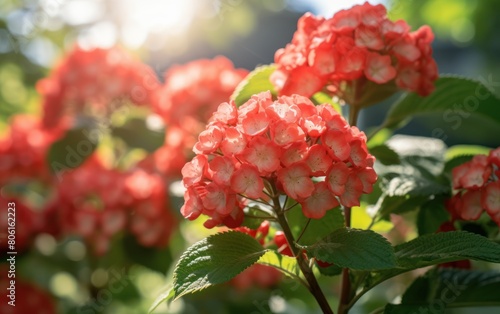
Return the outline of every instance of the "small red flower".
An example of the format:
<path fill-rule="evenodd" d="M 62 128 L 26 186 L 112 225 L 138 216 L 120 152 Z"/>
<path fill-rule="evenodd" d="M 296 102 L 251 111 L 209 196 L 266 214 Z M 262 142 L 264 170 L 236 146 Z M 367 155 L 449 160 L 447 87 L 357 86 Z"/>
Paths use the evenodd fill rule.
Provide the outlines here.
<path fill-rule="evenodd" d="M 452 181 L 453 187 L 456 191 L 454 196 L 446 202 L 446 207 L 452 216 L 452 220 L 460 219 L 467 220 L 477 220 L 485 210 L 496 223 L 500 226 L 500 189 L 498 156 L 500 155 L 500 147 L 490 151 L 489 156 L 483 155 L 476 155 L 472 160 L 457 167 L 452 170 Z"/>

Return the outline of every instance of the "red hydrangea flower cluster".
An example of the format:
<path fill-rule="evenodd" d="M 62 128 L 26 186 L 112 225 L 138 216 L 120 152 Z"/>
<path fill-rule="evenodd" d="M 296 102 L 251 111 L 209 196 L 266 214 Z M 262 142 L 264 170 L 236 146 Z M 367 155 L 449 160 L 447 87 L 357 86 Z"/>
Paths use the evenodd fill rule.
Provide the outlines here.
<path fill-rule="evenodd" d="M 243 221 L 243 210 L 247 200 L 269 201 L 269 195 L 285 194 L 300 203 L 305 216 L 318 219 L 324 216 L 326 211 L 341 204 L 347 207 L 358 206 L 361 193 L 370 193 L 377 176 L 373 169 L 374 157 L 367 152 L 365 135 L 355 127 L 350 127 L 340 114 L 327 104 L 316 106 L 307 98 L 297 95 L 279 97 L 275 102 L 268 91 L 253 96 L 238 109 L 233 102 L 221 104 L 213 115 L 210 122 L 199 138 L 193 149 L 197 156 L 182 168 L 183 182 L 186 189 L 184 206 L 180 209 L 183 216 L 193 221 L 202 214 L 211 217 L 204 225 L 209 228 L 222 223 L 230 227 L 237 227 Z"/>
<path fill-rule="evenodd" d="M 8 304 L 11 300 L 8 296 L 11 290 L 7 290 L 11 287 L 10 282 L 12 279 L 7 276 L 9 272 L 8 267 L 0 267 L 0 288 L 2 292 L 0 307 L 0 313 L 11 314 L 24 314 L 28 313 L 47 314 L 57 314 L 56 306 L 53 298 L 45 291 L 33 284 L 20 279 L 16 277 L 15 280 L 15 290 L 14 290 L 16 298 L 15 302 L 15 306 Z"/>
<path fill-rule="evenodd" d="M 213 112 L 217 109 L 218 105 L 230 97 L 235 88 L 245 77 L 249 72 L 244 69 L 236 69 L 230 60 L 221 56 L 211 59 L 201 59 L 182 65 L 173 66 L 165 74 L 165 83 L 155 94 L 153 105 L 154 111 L 163 118 L 168 127 L 164 146 L 157 150 L 147 159 L 148 163 L 153 165 L 160 173 L 168 175 L 177 175 L 182 167 L 192 156 L 191 149 L 196 141 L 196 137 L 204 128 Z"/>
<path fill-rule="evenodd" d="M 278 283 L 282 277 L 281 272 L 272 267 L 259 264 L 255 264 L 248 268 L 231 280 L 231 284 L 235 286 L 240 290 L 245 290 L 253 286 L 264 288 L 270 287 Z M 258 240 L 263 246 L 265 243 L 265 239 L 269 232 L 270 225 L 268 221 L 263 221 L 257 229 L 251 229 L 247 227 L 239 227 L 234 230 L 248 234 Z"/>
<path fill-rule="evenodd" d="M 167 196 L 163 180 L 159 175 L 149 173 L 140 169 L 136 169 L 125 172 L 107 168 L 97 156 L 93 156 L 78 168 L 65 175 L 59 185 L 59 201 L 58 205 L 61 211 L 61 221 L 65 233 L 72 234 L 77 234 L 85 238 L 93 247 L 96 254 L 103 255 L 108 249 L 111 238 L 116 234 L 127 229 L 136 236 L 138 242 L 144 246 L 163 246 L 167 244 L 173 225 L 173 218 L 167 210 Z"/>
<path fill-rule="evenodd" d="M 9 128 L 6 134 L 0 138 L 0 184 L 4 184 L 11 181 L 15 178 L 25 179 L 29 178 L 48 179 L 50 175 L 46 162 L 45 157 L 51 144 L 61 136 L 62 132 L 58 129 L 48 130 L 44 129 L 39 119 L 33 116 L 23 115 L 16 115 L 11 119 Z"/>
<path fill-rule="evenodd" d="M 410 28 L 404 20 L 394 22 L 387 19 L 386 8 L 382 5 L 372 5 L 367 2 L 362 5 L 357 5 L 347 10 L 340 11 L 328 19 L 307 13 L 299 20 L 297 29 L 290 44 L 275 53 L 275 62 L 278 68 L 270 79 L 282 95 L 299 94 L 309 97 L 325 88 L 333 95 L 337 96 L 351 105 L 366 105 L 360 97 L 369 95 L 368 87 L 372 87 L 371 92 L 381 93 L 380 88 L 373 84 L 386 84 L 390 93 L 396 92 L 396 86 L 403 89 L 416 92 L 425 97 L 434 90 L 433 82 L 437 77 L 437 67 L 432 55 L 431 43 L 434 37 L 430 27 L 424 26 L 414 32 L 409 32 Z"/>
<path fill-rule="evenodd" d="M 49 77 L 43 79 L 37 83 L 37 89 L 43 98 L 43 122 L 46 127 L 54 127 L 66 116 L 71 116 L 86 110 L 94 114 L 102 114 L 107 115 L 125 100 L 129 101 L 137 105 L 150 104 L 153 93 L 160 86 L 153 69 L 139 61 L 132 58 L 125 52 L 118 48 L 85 50 L 77 46 L 71 51 L 53 71 Z"/>
<path fill-rule="evenodd" d="M 488 156 L 484 155 L 476 155 L 472 160 L 457 167 L 452 170 L 452 179 L 453 187 L 457 192 L 447 203 L 447 208 L 452 216 L 452 220 L 460 219 L 465 220 L 477 220 L 485 209 L 493 221 L 500 225 L 500 147 L 491 151 Z"/>

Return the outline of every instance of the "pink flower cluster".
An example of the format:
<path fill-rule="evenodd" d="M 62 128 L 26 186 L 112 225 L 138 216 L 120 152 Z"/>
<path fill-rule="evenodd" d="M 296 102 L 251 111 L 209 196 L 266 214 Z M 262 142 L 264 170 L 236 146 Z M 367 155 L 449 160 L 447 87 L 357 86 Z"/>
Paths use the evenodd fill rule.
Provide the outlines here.
<path fill-rule="evenodd" d="M 432 55 L 431 43 L 434 37 L 430 27 L 424 26 L 414 32 L 409 32 L 410 28 L 404 20 L 393 22 L 388 19 L 384 5 L 372 5 L 367 2 L 362 5 L 357 5 L 347 10 L 340 11 L 328 19 L 307 13 L 299 20 L 297 29 L 290 44 L 275 53 L 275 62 L 278 68 L 270 79 L 282 95 L 299 94 L 309 97 L 315 93 L 324 89 L 353 105 L 357 105 L 372 83 L 392 85 L 393 93 L 397 87 L 416 92 L 423 96 L 427 95 L 434 90 L 433 82 L 437 77 L 437 67 Z"/>
<path fill-rule="evenodd" d="M 49 77 L 43 79 L 37 83 L 37 89 L 43 98 L 43 121 L 45 126 L 49 128 L 56 126 L 64 117 L 83 112 L 90 114 L 98 114 L 107 115 L 124 101 L 129 101 L 137 105 L 150 104 L 153 93 L 160 86 L 153 69 L 139 61 L 132 58 L 125 52 L 118 48 L 85 50 L 77 46 L 71 51 L 53 71 Z"/>
<path fill-rule="evenodd" d="M 299 95 L 283 96 L 274 101 L 268 91 L 253 96 L 238 109 L 233 102 L 220 104 L 206 128 L 199 136 L 193 150 L 197 155 L 182 168 L 183 182 L 186 189 L 184 206 L 180 209 L 183 216 L 193 221 L 202 214 L 211 217 L 204 225 L 210 228 L 222 223 L 230 227 L 239 226 L 244 218 L 243 210 L 248 199 L 259 199 L 265 202 L 269 201 L 269 196 L 284 194 L 300 203 L 305 216 L 312 218 L 322 218 L 326 211 L 341 204 L 347 207 L 358 206 L 361 193 L 370 193 L 377 177 L 373 167 L 374 157 L 367 152 L 365 135 L 355 127 L 350 127 L 340 114 L 327 104 L 316 106 L 307 98 Z"/>
<path fill-rule="evenodd" d="M 159 175 L 149 173 L 140 169 L 134 169 L 124 172 L 113 169 L 107 168 L 95 154 L 82 165 L 64 176 L 58 187 L 59 195 L 58 206 L 61 213 L 61 223 L 66 234 L 76 234 L 85 238 L 97 254 L 101 255 L 107 252 L 112 237 L 116 234 L 127 229 L 134 234 L 141 245 L 162 247 L 167 244 L 175 221 L 167 209 L 168 195 L 165 190 L 164 181 Z"/>
<path fill-rule="evenodd" d="M 484 155 L 477 155 L 472 160 L 457 167 L 452 170 L 453 187 L 457 192 L 447 203 L 447 208 L 452 215 L 452 220 L 458 219 L 467 220 L 477 220 L 485 209 L 493 221 L 500 225 L 500 147 L 491 151 L 488 156 Z"/>

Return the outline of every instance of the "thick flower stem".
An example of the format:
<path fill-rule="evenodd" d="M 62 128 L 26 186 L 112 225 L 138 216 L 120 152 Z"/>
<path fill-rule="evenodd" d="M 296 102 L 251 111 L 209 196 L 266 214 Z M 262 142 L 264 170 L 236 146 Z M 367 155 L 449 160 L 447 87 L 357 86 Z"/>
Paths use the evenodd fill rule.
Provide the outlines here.
<path fill-rule="evenodd" d="M 344 268 L 342 272 L 341 294 L 340 297 L 338 311 L 339 314 L 344 314 L 348 313 L 349 308 L 348 304 L 350 303 L 351 295 L 351 288 L 350 277 L 348 268 Z M 344 208 L 345 223 L 347 228 L 349 228 L 351 224 L 351 208 Z"/>
<path fill-rule="evenodd" d="M 358 117 L 361 110 L 360 110 L 361 108 L 351 105 L 349 109 L 349 124 L 352 126 L 356 126 L 357 124 Z"/>
<path fill-rule="evenodd" d="M 349 304 L 351 300 L 351 280 L 349 277 L 349 268 L 343 268 L 342 271 L 342 284 L 340 292 L 340 297 L 338 313 L 341 314 L 346 314 L 349 310 Z M 344 210 L 344 214 L 345 224 L 347 228 L 351 227 L 351 208 L 347 206 Z"/>
<path fill-rule="evenodd" d="M 275 206 L 277 203 L 277 208 L 276 212 L 278 221 L 282 228 L 283 232 L 290 247 L 307 282 L 309 286 L 309 290 L 316 300 L 322 310 L 326 314 L 334 314 L 333 310 L 330 307 L 327 300 L 320 287 L 315 276 L 304 255 L 295 245 L 295 240 L 287 221 L 284 213 L 281 209 L 279 205 L 279 200 L 275 200 Z"/>

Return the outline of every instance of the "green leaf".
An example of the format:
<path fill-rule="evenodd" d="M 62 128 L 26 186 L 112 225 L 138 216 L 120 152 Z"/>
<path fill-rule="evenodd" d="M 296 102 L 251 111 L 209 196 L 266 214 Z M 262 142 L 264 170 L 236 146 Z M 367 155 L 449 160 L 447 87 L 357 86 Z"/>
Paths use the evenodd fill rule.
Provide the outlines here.
<path fill-rule="evenodd" d="M 443 263 L 466 259 L 480 260 L 489 262 L 500 263 L 500 245 L 480 235 L 462 231 L 453 231 L 434 234 L 430 234 L 419 237 L 409 242 L 399 245 L 395 247 L 396 255 L 400 267 L 409 270 L 428 266 Z"/>
<path fill-rule="evenodd" d="M 475 145 L 456 145 L 451 147 L 446 151 L 445 158 L 448 161 L 456 157 L 462 156 L 465 155 L 476 155 L 480 154 L 484 155 L 488 155 L 491 150 L 491 148 Z"/>
<path fill-rule="evenodd" d="M 287 219 L 292 229 L 295 238 L 297 239 L 301 233 L 303 233 L 299 240 L 299 244 L 304 245 L 309 245 L 314 243 L 326 236 L 335 230 L 345 226 L 345 220 L 341 209 L 337 207 L 327 211 L 324 217 L 320 219 L 309 219 L 303 215 L 303 213 L 299 204 L 291 210 L 287 212 Z M 305 233 L 301 231 L 307 226 Z"/>
<path fill-rule="evenodd" d="M 392 149 L 387 146 L 388 145 L 379 145 L 370 148 L 370 153 L 375 156 L 378 161 L 385 165 L 389 165 L 398 164 L 400 163 L 400 159 L 398 154 Z"/>
<path fill-rule="evenodd" d="M 477 260 L 496 263 L 500 263 L 500 245 L 482 236 L 464 231 L 453 231 L 441 233 L 424 235 L 409 242 L 396 246 L 395 249 L 398 267 L 393 269 L 379 271 L 371 274 L 371 278 L 366 282 L 370 282 L 365 288 L 373 287 L 382 282 L 397 275 L 419 268 L 467 259 Z"/>
<path fill-rule="evenodd" d="M 148 313 L 153 313 L 156 308 L 162 303 L 166 301 L 168 303 L 170 303 L 175 296 L 175 289 L 174 291 L 173 287 L 169 287 L 167 290 L 162 293 L 157 297 L 156 298 L 150 307 L 148 311 Z"/>
<path fill-rule="evenodd" d="M 376 270 L 392 268 L 396 266 L 396 262 L 393 249 L 389 242 L 381 235 L 370 230 L 366 230 L 342 228 L 336 230 L 321 240 L 311 245 L 304 247 L 309 254 L 319 260 L 325 262 L 332 263 L 339 267 L 344 267 L 356 270 Z"/>
<path fill-rule="evenodd" d="M 259 260 L 259 259 L 266 251 L 257 240 L 246 234 L 235 231 L 229 231 L 213 235 L 198 242 L 193 245 L 184 252 L 174 270 L 174 280 L 173 284 L 174 294 L 174 301 L 184 295 L 196 292 L 214 285 L 228 281 Z"/>
<path fill-rule="evenodd" d="M 445 313 L 445 309 L 450 308 L 469 307 L 477 307 L 487 305 L 499 305 L 498 292 L 500 288 L 500 272 L 496 271 L 476 271 L 456 269 L 432 269 L 423 276 L 416 279 L 405 292 L 402 298 L 401 304 L 397 305 L 390 304 L 386 306 L 384 313 Z"/>
<path fill-rule="evenodd" d="M 450 216 L 448 212 L 445 208 L 445 197 L 437 197 L 432 200 L 427 202 L 421 206 L 419 212 L 417 216 L 417 222 L 416 222 L 419 235 L 430 234 L 435 233 L 442 224 L 450 219 Z"/>
<path fill-rule="evenodd" d="M 427 201 L 428 197 L 419 195 L 411 197 L 408 195 L 400 196 L 402 195 L 387 196 L 389 195 L 383 195 L 375 205 L 373 211 L 377 213 L 381 218 L 386 219 L 388 218 L 390 214 L 401 214 L 419 209 L 421 205 Z"/>
<path fill-rule="evenodd" d="M 273 250 L 269 250 L 263 255 L 262 255 L 258 261 L 259 264 L 275 267 L 276 268 L 286 275 L 293 278 L 299 278 L 300 273 L 300 269 L 297 262 L 295 258 L 289 256 L 283 255 Z"/>
<path fill-rule="evenodd" d="M 323 103 L 330 104 L 337 112 L 342 113 L 340 105 L 336 102 L 333 101 L 333 98 L 326 93 L 322 92 L 317 92 L 311 97 L 311 101 L 316 105 L 325 104 Z"/>
<path fill-rule="evenodd" d="M 164 144 L 165 136 L 165 130 L 155 130 L 148 128 L 145 119 L 133 118 L 127 121 L 124 125 L 117 127 L 113 127 L 111 131 L 113 136 L 120 138 L 131 148 L 140 148 L 145 150 L 148 152 L 153 152 Z"/>
<path fill-rule="evenodd" d="M 430 178 L 414 171 L 413 174 L 392 173 L 386 175 L 381 179 L 380 186 L 382 190 L 390 197 L 395 196 L 426 196 L 450 193 L 450 187 L 432 178 Z"/>
<path fill-rule="evenodd" d="M 47 154 L 47 162 L 49 166 L 56 175 L 59 176 L 65 171 L 79 167 L 95 150 L 98 144 L 98 139 L 92 136 L 94 131 L 99 131 L 93 126 L 93 122 L 87 125 L 68 130 L 62 138 L 52 144 Z"/>
<path fill-rule="evenodd" d="M 445 121 L 451 119 L 453 114 L 460 112 L 481 116 L 500 124 L 500 115 L 498 115 L 498 109 L 500 106 L 500 100 L 481 82 L 463 77 L 442 75 L 436 82 L 436 89 L 432 94 L 426 97 L 422 97 L 415 93 L 406 94 L 397 102 L 391 108 L 383 124 L 384 127 L 393 128 L 397 128 L 403 126 L 405 122 L 416 116 L 426 114 L 442 114 Z"/>
<path fill-rule="evenodd" d="M 272 83 L 271 84 L 270 78 L 271 74 L 276 70 L 276 66 L 273 64 L 258 67 L 247 75 L 247 76 L 236 88 L 231 97 L 235 102 L 238 107 L 245 103 L 252 95 L 269 90 L 274 97 L 277 94 Z"/>
<path fill-rule="evenodd" d="M 386 142 L 386 145 L 397 153 L 401 161 L 401 165 L 382 166 L 378 171 L 380 174 L 391 173 L 395 173 L 419 177 L 424 176 L 428 178 L 434 178 L 442 174 L 444 167 L 444 155 L 446 151 L 446 146 L 442 140 L 422 137 L 400 135 L 395 135 Z"/>
<path fill-rule="evenodd" d="M 452 169 L 459 166 L 465 163 L 470 161 L 476 155 L 458 155 L 460 156 L 456 156 L 451 159 L 447 161 L 446 160 L 444 171 L 446 173 L 451 173 Z"/>
<path fill-rule="evenodd" d="M 416 279 L 405 292 L 402 298 L 402 304 L 418 304 L 433 303 L 435 300 L 446 299 L 445 305 L 457 306 L 466 303 L 470 306 L 484 302 L 500 302 L 498 298 L 498 293 L 500 286 L 500 272 L 496 271 L 470 270 L 456 269 L 432 269 L 423 276 Z"/>
<path fill-rule="evenodd" d="M 406 160 L 411 163 L 416 157 L 444 162 L 444 158 L 447 148 L 446 144 L 442 140 L 438 139 L 425 137 L 404 135 L 395 135 L 386 141 L 386 145 L 397 153 L 401 158 Z M 417 161 L 416 159 L 413 163 Z"/>

